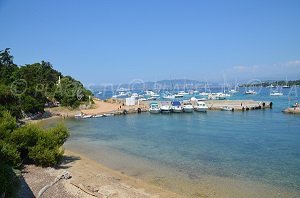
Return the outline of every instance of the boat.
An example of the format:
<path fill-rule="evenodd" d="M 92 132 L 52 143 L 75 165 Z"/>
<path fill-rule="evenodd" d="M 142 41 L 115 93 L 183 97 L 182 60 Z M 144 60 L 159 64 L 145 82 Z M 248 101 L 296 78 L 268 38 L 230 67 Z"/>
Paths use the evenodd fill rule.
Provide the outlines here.
<path fill-rule="evenodd" d="M 93 116 L 91 115 L 83 115 L 82 117 L 83 119 L 90 118 Z"/>
<path fill-rule="evenodd" d="M 204 96 L 208 96 L 211 92 L 210 88 L 208 87 L 208 83 L 207 82 L 205 83 L 204 92 L 199 93 L 199 95 Z M 206 91 L 209 90 L 209 92 Z"/>
<path fill-rule="evenodd" d="M 253 90 L 249 90 L 245 91 L 245 94 L 250 95 L 253 94 L 251 95 L 256 94 L 257 94 L 257 92 Z"/>
<path fill-rule="evenodd" d="M 194 107 L 195 111 L 202 112 L 206 112 L 208 108 L 204 102 L 200 101 L 198 103 L 197 101 L 197 106 Z"/>
<path fill-rule="evenodd" d="M 183 91 L 179 91 L 177 95 L 182 96 L 189 95 L 189 93 Z"/>
<path fill-rule="evenodd" d="M 131 98 L 139 98 L 140 97 L 138 93 L 132 93 Z"/>
<path fill-rule="evenodd" d="M 106 113 L 102 115 L 104 116 L 102 117 L 110 117 L 115 115 L 112 113 Z"/>
<path fill-rule="evenodd" d="M 74 115 L 75 118 L 81 118 L 85 115 L 82 113 Z"/>
<path fill-rule="evenodd" d="M 146 90 L 148 91 L 144 91 L 146 92 L 145 95 L 146 96 L 155 97 L 159 97 L 160 95 L 156 93 L 151 90 Z"/>
<path fill-rule="evenodd" d="M 161 98 L 166 99 L 174 99 L 175 97 L 175 95 L 165 95 Z"/>
<path fill-rule="evenodd" d="M 172 109 L 171 106 L 170 106 L 167 104 L 163 105 L 160 107 L 161 114 L 162 113 L 170 113 Z"/>
<path fill-rule="evenodd" d="M 155 114 L 160 113 L 160 109 L 158 103 L 154 102 L 152 103 L 150 103 L 149 112 Z"/>
<path fill-rule="evenodd" d="M 272 84 L 268 85 L 270 86 L 266 86 L 266 88 L 272 88 L 276 87 Z"/>
<path fill-rule="evenodd" d="M 290 86 L 288 84 L 287 77 L 286 79 L 286 83 L 283 87 L 282 85 L 282 88 L 290 88 Z"/>
<path fill-rule="evenodd" d="M 101 114 L 99 115 L 94 115 L 93 118 L 97 118 L 102 117 L 104 116 Z"/>
<path fill-rule="evenodd" d="M 230 92 L 228 93 L 233 94 L 238 93 L 238 91 L 234 89 L 232 89 L 228 91 Z"/>
<path fill-rule="evenodd" d="M 152 96 L 148 98 L 146 99 L 148 100 L 157 100 L 157 97 Z"/>
<path fill-rule="evenodd" d="M 276 90 L 275 90 L 271 92 L 270 95 L 271 96 L 281 96 L 284 94 Z"/>
<path fill-rule="evenodd" d="M 176 113 L 180 113 L 183 112 L 183 109 L 180 102 L 178 101 L 172 101 L 171 105 L 172 103 L 172 112 Z"/>
<path fill-rule="evenodd" d="M 174 98 L 183 98 L 185 96 L 183 95 L 176 94 L 175 93 Z"/>
<path fill-rule="evenodd" d="M 192 104 L 191 103 L 187 103 L 183 105 L 183 111 L 189 113 L 193 112 L 194 109 Z"/>
<path fill-rule="evenodd" d="M 125 92 L 121 91 L 122 92 L 118 92 L 118 94 L 112 96 L 112 98 L 123 98 L 127 97 L 130 93 L 129 92 Z"/>
<path fill-rule="evenodd" d="M 228 106 L 224 106 L 220 108 L 222 109 L 220 110 L 225 111 L 233 111 L 233 108 Z"/>

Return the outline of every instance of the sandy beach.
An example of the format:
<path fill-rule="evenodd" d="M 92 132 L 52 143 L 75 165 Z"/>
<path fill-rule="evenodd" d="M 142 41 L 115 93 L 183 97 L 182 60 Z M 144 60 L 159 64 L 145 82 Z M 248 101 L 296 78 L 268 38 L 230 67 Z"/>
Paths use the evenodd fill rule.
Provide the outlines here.
<path fill-rule="evenodd" d="M 22 197 L 32 195 L 37 196 L 40 190 L 45 186 L 51 183 L 56 177 L 60 175 L 66 170 L 71 174 L 71 178 L 67 180 L 62 179 L 47 190 L 43 195 L 43 197 L 122 197 L 126 198 L 131 197 L 143 198 L 152 197 L 180 197 L 179 195 L 161 188 L 149 184 L 136 178 L 130 177 L 105 167 L 100 164 L 81 155 L 68 150 L 66 150 L 62 164 L 54 168 L 43 168 L 32 165 L 28 165 L 23 169 L 22 174 L 25 182 L 23 182 L 21 195 Z M 28 184 L 29 189 L 25 190 Z"/>

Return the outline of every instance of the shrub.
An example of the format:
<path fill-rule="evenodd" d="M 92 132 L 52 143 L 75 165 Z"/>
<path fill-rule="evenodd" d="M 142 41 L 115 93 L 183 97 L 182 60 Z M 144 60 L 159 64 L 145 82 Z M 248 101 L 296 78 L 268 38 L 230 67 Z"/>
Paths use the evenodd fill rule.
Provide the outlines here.
<path fill-rule="evenodd" d="M 16 187 L 18 186 L 19 182 L 19 181 L 12 168 L 6 164 L 5 164 L 2 162 L 0 162 L 0 197 L 16 197 Z"/>
<path fill-rule="evenodd" d="M 15 167 L 19 167 L 21 165 L 21 161 L 20 154 L 15 146 L 9 144 L 5 142 L 0 140 L 0 162 L 5 162 L 9 165 Z"/>

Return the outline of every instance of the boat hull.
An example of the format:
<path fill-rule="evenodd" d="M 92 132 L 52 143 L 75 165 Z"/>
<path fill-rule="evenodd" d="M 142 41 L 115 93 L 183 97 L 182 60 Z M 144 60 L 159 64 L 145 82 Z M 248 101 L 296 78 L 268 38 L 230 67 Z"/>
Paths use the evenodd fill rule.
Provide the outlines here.
<path fill-rule="evenodd" d="M 160 113 L 160 109 L 150 109 L 149 112 L 153 114 L 157 114 Z"/>

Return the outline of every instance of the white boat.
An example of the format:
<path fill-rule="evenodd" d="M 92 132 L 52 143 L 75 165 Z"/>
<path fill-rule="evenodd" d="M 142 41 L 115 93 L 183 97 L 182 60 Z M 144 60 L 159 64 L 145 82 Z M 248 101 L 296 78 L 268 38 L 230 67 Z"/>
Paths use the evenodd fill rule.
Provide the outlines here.
<path fill-rule="evenodd" d="M 146 96 L 155 97 L 159 97 L 160 95 L 156 93 L 151 90 L 146 90 L 148 91 L 144 91 L 146 92 L 145 95 Z"/>
<path fill-rule="evenodd" d="M 228 106 L 224 106 L 220 108 L 222 109 L 220 110 L 225 111 L 233 111 L 233 108 Z"/>
<path fill-rule="evenodd" d="M 201 102 L 197 102 L 197 106 L 194 107 L 195 111 L 202 112 L 206 112 L 208 108 L 205 103 L 200 101 Z"/>
<path fill-rule="evenodd" d="M 185 96 L 183 95 L 176 94 L 175 93 L 174 98 L 183 98 Z"/>
<path fill-rule="evenodd" d="M 157 100 L 157 97 L 152 96 L 148 98 L 146 99 L 148 100 Z"/>
<path fill-rule="evenodd" d="M 228 93 L 233 94 L 238 93 L 238 91 L 234 89 L 232 89 L 228 91 L 230 92 Z"/>
<path fill-rule="evenodd" d="M 275 86 L 271 84 L 271 85 L 265 87 L 268 88 L 274 88 Z"/>
<path fill-rule="evenodd" d="M 206 98 L 199 98 L 201 99 L 197 99 L 197 101 L 206 101 L 208 99 Z"/>
<path fill-rule="evenodd" d="M 275 90 L 276 91 L 272 91 L 270 94 L 270 96 L 282 96 L 284 94 L 280 92 Z"/>
<path fill-rule="evenodd" d="M 81 114 L 77 114 L 73 116 L 76 118 L 81 118 L 85 115 L 82 113 Z"/>
<path fill-rule="evenodd" d="M 161 113 L 170 113 L 172 108 L 170 107 L 172 106 L 166 105 L 162 105 L 160 108 Z"/>
<path fill-rule="evenodd" d="M 83 119 L 90 118 L 93 116 L 91 115 L 86 115 L 82 116 Z"/>
<path fill-rule="evenodd" d="M 155 103 L 150 103 L 149 112 L 155 114 L 160 113 L 160 109 L 158 103 L 154 102 Z"/>
<path fill-rule="evenodd" d="M 135 93 L 132 93 L 131 98 L 139 98 L 139 94 Z"/>
<path fill-rule="evenodd" d="M 257 94 L 257 92 L 253 90 L 249 90 L 245 91 L 245 94 L 249 95 L 253 94 Z"/>
<path fill-rule="evenodd" d="M 188 95 L 190 94 L 188 93 L 183 91 L 179 91 L 177 95 L 183 96 Z"/>
<path fill-rule="evenodd" d="M 121 91 L 122 92 L 118 92 L 118 94 L 112 96 L 112 98 L 122 98 L 127 97 L 130 93 L 129 92 L 125 92 Z"/>
<path fill-rule="evenodd" d="M 174 99 L 175 97 L 175 95 L 165 95 L 161 98 L 166 99 Z"/>
<path fill-rule="evenodd" d="M 101 114 L 99 115 L 94 115 L 93 118 L 97 118 L 102 117 L 104 116 Z"/>
<path fill-rule="evenodd" d="M 194 109 L 192 104 L 188 103 L 186 104 L 184 104 L 183 107 L 183 111 L 186 112 L 190 113 L 193 112 Z"/>
<path fill-rule="evenodd" d="M 282 88 L 290 88 L 290 86 L 288 84 L 287 77 L 286 79 L 286 83 L 283 87 L 282 85 Z"/>
<path fill-rule="evenodd" d="M 106 113 L 102 115 L 104 116 L 102 117 L 110 117 L 115 115 L 112 113 Z"/>
<path fill-rule="evenodd" d="M 172 101 L 172 111 L 175 113 L 179 113 L 183 112 L 183 109 L 180 102 L 178 101 Z"/>

